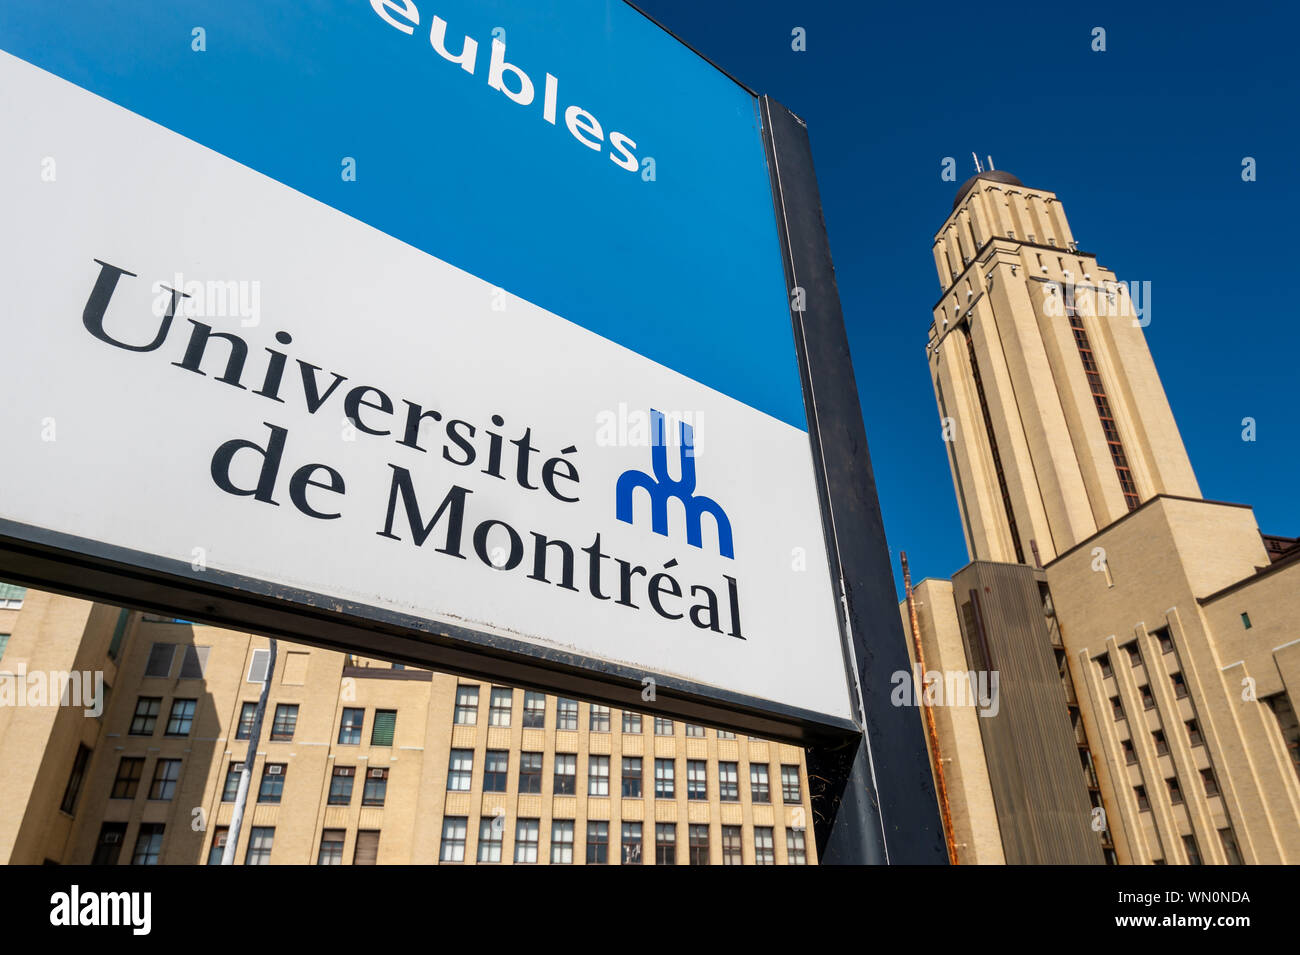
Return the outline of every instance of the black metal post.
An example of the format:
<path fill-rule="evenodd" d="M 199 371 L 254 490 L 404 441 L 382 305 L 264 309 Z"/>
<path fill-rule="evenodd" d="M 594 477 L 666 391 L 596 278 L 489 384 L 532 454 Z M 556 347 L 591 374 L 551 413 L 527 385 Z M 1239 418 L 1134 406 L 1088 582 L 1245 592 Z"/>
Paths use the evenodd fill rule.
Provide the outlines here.
<path fill-rule="evenodd" d="M 947 852 L 918 709 L 891 705 L 893 678 L 899 671 L 911 675 L 894 582 L 816 180 L 806 125 L 777 102 L 762 96 L 760 103 L 778 226 L 782 239 L 795 339 L 800 362 L 813 455 L 818 475 L 824 527 L 835 592 L 841 597 L 841 625 L 847 675 L 854 694 L 861 734 L 838 745 L 813 745 L 806 750 L 819 859 L 830 864 L 947 863 Z"/>

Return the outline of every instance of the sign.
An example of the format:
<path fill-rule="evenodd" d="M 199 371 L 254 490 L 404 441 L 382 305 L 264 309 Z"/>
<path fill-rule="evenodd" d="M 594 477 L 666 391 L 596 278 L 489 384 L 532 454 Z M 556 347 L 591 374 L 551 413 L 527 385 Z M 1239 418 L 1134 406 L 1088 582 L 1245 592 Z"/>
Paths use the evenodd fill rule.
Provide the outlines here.
<path fill-rule="evenodd" d="M 382 0 L 296 5 L 233 0 L 217 5 L 146 4 L 129 18 L 104 8 L 55 19 L 41 3 L 11 2 L 0 15 L 0 208 L 0 436 L 0 535 L 18 541 L 75 541 L 77 550 L 121 565 L 157 568 L 237 596 L 251 582 L 282 600 L 411 622 L 432 634 L 484 634 L 501 658 L 565 660 L 592 673 L 644 673 L 644 681 L 803 724 L 851 726 L 849 694 L 758 105 L 753 96 L 627 5 L 584 0 L 557 5 L 461 0 Z"/>

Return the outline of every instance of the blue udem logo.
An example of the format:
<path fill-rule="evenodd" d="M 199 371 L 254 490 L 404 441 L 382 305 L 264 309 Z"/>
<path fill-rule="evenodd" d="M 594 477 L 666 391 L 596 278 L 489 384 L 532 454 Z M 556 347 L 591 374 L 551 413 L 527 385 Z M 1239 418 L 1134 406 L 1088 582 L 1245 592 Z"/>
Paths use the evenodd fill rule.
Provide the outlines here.
<path fill-rule="evenodd" d="M 662 536 L 668 536 L 668 501 L 675 497 L 684 505 L 688 545 L 702 549 L 701 517 L 706 513 L 713 516 L 718 530 L 719 550 L 722 556 L 734 559 L 732 529 L 728 518 L 722 507 L 713 499 L 695 494 L 696 474 L 692 426 L 680 421 L 680 478 L 675 480 L 668 473 L 666 437 L 664 433 L 664 415 L 651 408 L 653 476 L 634 469 L 623 472 L 618 479 L 616 487 L 616 516 L 618 520 L 630 524 L 634 523 L 634 496 L 636 489 L 641 488 L 648 493 L 651 505 L 652 531 Z"/>

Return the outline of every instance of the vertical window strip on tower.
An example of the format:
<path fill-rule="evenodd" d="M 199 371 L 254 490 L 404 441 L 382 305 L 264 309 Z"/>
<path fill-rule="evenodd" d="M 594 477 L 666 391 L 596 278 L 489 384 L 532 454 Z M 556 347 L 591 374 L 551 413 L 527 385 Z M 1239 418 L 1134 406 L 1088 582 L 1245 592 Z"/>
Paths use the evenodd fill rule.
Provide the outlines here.
<path fill-rule="evenodd" d="M 1082 319 L 1073 305 L 1067 305 L 1066 310 L 1070 325 L 1080 356 L 1127 507 L 1131 511 L 1138 507 L 1141 502 L 1127 459 L 1123 445 Z"/>
<path fill-rule="evenodd" d="M 1022 545 L 1019 537 L 1017 524 L 1001 459 L 995 434 L 970 331 L 969 322 L 963 322 L 961 327 L 965 338 L 973 378 L 975 385 L 1007 520 L 1018 563 L 1025 563 Z"/>

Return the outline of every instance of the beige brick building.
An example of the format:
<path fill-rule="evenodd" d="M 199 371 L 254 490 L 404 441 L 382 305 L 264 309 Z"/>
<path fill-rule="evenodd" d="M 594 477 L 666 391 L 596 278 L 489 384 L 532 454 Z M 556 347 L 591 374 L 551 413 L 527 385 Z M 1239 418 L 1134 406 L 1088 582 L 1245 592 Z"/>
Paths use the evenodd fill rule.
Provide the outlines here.
<path fill-rule="evenodd" d="M 933 246 L 943 294 L 935 305 L 926 349 L 971 562 L 950 581 L 925 580 L 915 590 L 919 628 L 928 670 L 1001 672 L 999 713 L 985 717 L 970 708 L 934 707 L 961 862 L 1300 863 L 1300 733 L 1294 707 L 1300 696 L 1300 550 L 1296 540 L 1262 535 L 1248 506 L 1203 500 L 1143 333 L 1149 296 L 1140 284 L 1128 286 L 1077 246 L 1056 194 L 1027 187 L 1005 171 L 980 173 L 962 186 Z"/>
<path fill-rule="evenodd" d="M 510 687 L 500 687 L 279 641 L 236 860 L 240 864 L 562 863 L 695 864 L 800 864 L 816 862 L 801 748 Z M 224 845 L 249 729 L 269 654 L 266 638 L 159 619 L 80 600 L 0 584 L 0 686 L 22 694 L 0 710 L 0 863 L 195 864 L 214 861 Z M 63 706 L 35 696 L 32 687 L 59 673 L 101 673 L 106 701 L 98 714 L 70 693 Z"/>

